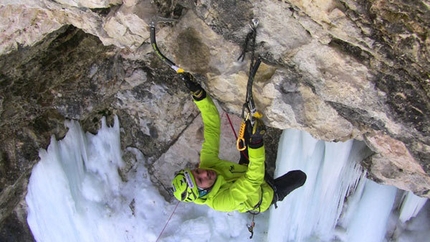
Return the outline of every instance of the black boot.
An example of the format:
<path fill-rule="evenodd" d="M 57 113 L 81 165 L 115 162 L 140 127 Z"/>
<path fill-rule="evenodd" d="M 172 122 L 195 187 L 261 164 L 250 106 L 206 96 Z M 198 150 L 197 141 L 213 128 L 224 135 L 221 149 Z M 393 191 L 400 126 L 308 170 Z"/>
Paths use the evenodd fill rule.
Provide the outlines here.
<path fill-rule="evenodd" d="M 278 201 L 282 201 L 289 193 L 298 188 L 304 185 L 305 182 L 307 177 L 305 173 L 299 170 L 295 170 L 287 173 L 282 176 L 275 179 L 274 181 L 274 185 L 276 189 L 275 194 L 274 200 Z"/>

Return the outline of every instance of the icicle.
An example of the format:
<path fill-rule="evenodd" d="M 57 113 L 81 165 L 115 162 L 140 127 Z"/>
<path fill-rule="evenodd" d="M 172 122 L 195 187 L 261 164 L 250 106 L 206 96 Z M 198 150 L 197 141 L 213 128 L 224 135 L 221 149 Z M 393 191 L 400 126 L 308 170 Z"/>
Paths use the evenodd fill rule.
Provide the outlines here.
<path fill-rule="evenodd" d="M 427 198 L 422 198 L 413 194 L 412 192 L 407 192 L 404 196 L 401 207 L 399 219 L 404 223 L 410 219 L 416 216 L 428 200 Z"/>

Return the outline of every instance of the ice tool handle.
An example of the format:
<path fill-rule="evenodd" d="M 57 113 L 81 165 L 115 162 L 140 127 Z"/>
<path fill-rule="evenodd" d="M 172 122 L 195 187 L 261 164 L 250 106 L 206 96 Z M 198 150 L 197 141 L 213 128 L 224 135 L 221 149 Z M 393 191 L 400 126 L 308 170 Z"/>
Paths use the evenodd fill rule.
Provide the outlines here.
<path fill-rule="evenodd" d="M 252 93 L 252 87 L 255 75 L 261 63 L 261 59 L 258 57 L 250 72 L 247 87 L 246 98 L 246 102 L 243 104 L 241 118 L 242 116 L 242 122 L 239 130 L 239 134 L 237 139 L 236 146 L 239 151 L 242 151 L 246 149 L 245 143 L 246 122 L 249 120 L 250 128 L 254 127 L 255 122 L 255 118 L 262 118 L 263 116 L 258 110 L 257 112 Z"/>
<path fill-rule="evenodd" d="M 236 144 L 238 150 L 242 151 L 246 149 L 244 136 L 246 131 L 245 128 L 248 120 L 252 129 L 255 123 L 254 118 L 262 118 L 262 113 L 257 112 L 252 93 L 252 87 L 256 73 L 261 63 L 261 58 L 259 57 L 255 60 L 255 44 L 256 40 L 257 28 L 259 22 L 256 18 L 251 21 L 250 27 L 251 31 L 247 34 L 243 48 L 243 51 L 241 55 L 237 60 L 243 60 L 248 49 L 249 41 L 251 41 L 251 60 L 248 79 L 246 97 L 245 103 L 243 104 L 241 116 L 243 120 L 239 131 L 239 135 Z"/>
<path fill-rule="evenodd" d="M 150 29 L 150 37 L 151 45 L 156 54 L 158 55 L 160 59 L 164 62 L 177 73 L 180 74 L 185 72 L 182 68 L 178 67 L 175 63 L 162 54 L 157 45 L 156 40 L 155 22 L 151 22 Z"/>
<path fill-rule="evenodd" d="M 261 58 L 257 58 L 257 59 L 252 67 L 250 72 L 248 81 L 247 86 L 246 101 L 243 106 L 242 111 L 242 118 L 250 121 L 251 127 L 253 127 L 254 123 L 254 118 L 260 118 L 263 116 L 258 112 L 257 112 L 255 104 L 252 93 L 252 88 L 255 76 L 258 69 L 261 63 Z M 248 114 L 246 116 L 245 114 L 245 110 L 246 110 Z"/>
<path fill-rule="evenodd" d="M 257 32 L 257 28 L 259 24 L 259 19 L 252 19 L 250 25 L 250 31 L 246 37 L 244 48 L 244 52 L 246 52 L 248 48 L 249 42 L 251 41 L 250 48 L 251 46 L 251 61 L 249 71 L 248 81 L 247 85 L 246 100 L 243 106 L 242 111 L 242 117 L 245 121 L 249 120 L 252 128 L 254 125 L 254 118 L 260 118 L 262 115 L 257 112 L 252 93 L 252 88 L 255 76 L 258 69 L 261 63 L 261 59 L 259 56 L 256 60 L 255 56 L 256 38 Z M 245 109 L 249 113 L 245 116 Z"/>

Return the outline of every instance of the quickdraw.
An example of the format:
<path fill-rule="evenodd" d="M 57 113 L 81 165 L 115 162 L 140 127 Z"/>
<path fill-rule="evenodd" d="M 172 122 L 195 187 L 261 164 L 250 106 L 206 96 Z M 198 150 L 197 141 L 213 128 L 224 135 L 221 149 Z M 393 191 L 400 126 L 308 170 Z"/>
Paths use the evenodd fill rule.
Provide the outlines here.
<path fill-rule="evenodd" d="M 239 131 L 238 137 L 237 140 L 236 146 L 239 151 L 244 151 L 246 149 L 245 140 L 244 135 L 245 137 L 246 121 L 242 121 Z"/>
<path fill-rule="evenodd" d="M 255 222 L 254 219 L 255 215 L 252 215 L 252 220 L 250 224 L 248 225 L 247 226 L 249 233 L 250 231 L 250 235 L 249 239 L 252 239 L 254 234 L 253 230 L 255 226 Z"/>
<path fill-rule="evenodd" d="M 236 146 L 239 151 L 246 150 L 245 139 L 244 140 L 246 123 L 248 120 L 252 128 L 253 127 L 255 118 L 262 118 L 262 114 L 256 110 L 256 108 L 253 97 L 252 92 L 252 87 L 256 73 L 261 63 L 261 58 L 259 57 L 255 60 L 255 47 L 257 31 L 257 27 L 259 23 L 258 19 L 253 19 L 250 25 L 251 31 L 247 34 L 244 45 L 242 53 L 238 59 L 239 60 L 243 60 L 248 49 L 249 45 L 249 41 L 251 41 L 250 47 L 251 49 L 251 60 L 248 79 L 246 97 L 245 103 L 243 104 L 241 118 L 242 116 L 242 121 L 241 126 L 239 132 L 239 136 L 237 140 Z"/>

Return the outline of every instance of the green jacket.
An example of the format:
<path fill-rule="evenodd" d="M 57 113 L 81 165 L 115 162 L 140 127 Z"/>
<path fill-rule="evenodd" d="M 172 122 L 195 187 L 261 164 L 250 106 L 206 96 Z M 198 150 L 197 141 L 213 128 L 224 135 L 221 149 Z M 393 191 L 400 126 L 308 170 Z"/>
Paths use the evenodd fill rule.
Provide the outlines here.
<path fill-rule="evenodd" d="M 197 204 L 205 204 L 217 211 L 222 211 L 226 212 L 233 211 L 245 212 L 250 211 L 262 212 L 266 210 L 270 207 L 274 194 L 273 189 L 264 181 L 265 169 L 265 150 L 264 146 L 256 149 L 248 148 L 249 160 L 250 161 L 248 166 L 220 159 L 218 156 L 219 152 L 220 132 L 220 119 L 218 111 L 211 98 L 208 96 L 202 100 L 195 102 L 201 113 L 204 126 L 204 140 L 200 156 L 200 168 L 205 169 L 213 170 L 217 172 L 217 178 L 210 192 L 206 195 L 193 201 Z M 254 208 L 259 203 L 261 208 Z"/>

